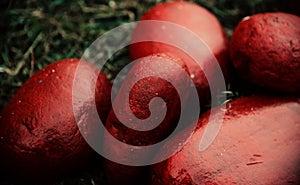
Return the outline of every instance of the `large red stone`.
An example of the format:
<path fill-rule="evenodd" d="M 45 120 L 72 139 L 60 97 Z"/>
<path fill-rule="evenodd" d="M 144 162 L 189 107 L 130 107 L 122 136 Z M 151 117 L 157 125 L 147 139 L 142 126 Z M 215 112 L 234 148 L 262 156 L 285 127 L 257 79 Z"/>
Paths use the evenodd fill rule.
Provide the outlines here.
<path fill-rule="evenodd" d="M 179 42 L 184 43 L 184 48 L 176 48 L 165 43 L 153 42 L 141 42 L 130 45 L 130 53 L 133 60 L 139 58 L 156 53 L 161 53 L 168 52 L 180 58 L 184 61 L 197 88 L 202 105 L 209 103 L 210 99 L 210 92 L 207 78 L 210 78 L 215 84 L 215 66 L 219 64 L 223 72 L 225 77 L 228 75 L 227 52 L 227 39 L 219 22 L 214 15 L 204 8 L 194 3 L 182 1 L 177 1 L 175 2 L 169 2 L 156 5 L 145 13 L 140 19 L 140 21 L 154 20 L 159 21 L 165 21 L 176 24 L 180 27 L 183 27 L 189 30 L 185 34 L 174 30 L 169 29 L 165 32 L 163 22 L 161 28 L 157 28 L 150 23 L 146 26 L 138 23 L 132 35 L 132 42 L 141 38 L 149 38 L 153 40 L 159 36 L 171 39 L 175 39 Z M 202 68 L 191 58 L 190 54 L 183 51 L 183 49 L 187 49 L 188 52 L 193 48 L 193 50 L 199 49 L 199 53 L 202 52 L 198 45 L 188 36 L 191 31 L 199 37 L 199 42 L 204 42 L 211 52 L 209 52 L 205 58 L 201 58 L 204 68 Z M 214 56 L 219 62 L 212 62 Z M 161 29 L 161 32 L 156 30 Z"/>
<path fill-rule="evenodd" d="M 167 160 L 158 164 L 154 165 L 152 173 L 152 185 L 189 185 L 212 184 L 216 185 L 227 184 L 251 184 L 255 185 L 270 184 L 299 184 L 300 180 L 299 176 L 300 172 L 300 147 L 299 143 L 300 137 L 299 133 L 300 119 L 300 99 L 258 96 L 252 96 L 238 99 L 228 103 L 227 108 L 221 107 L 214 109 L 215 112 L 210 115 L 209 112 L 200 117 L 198 124 L 198 128 L 193 134 L 183 149 Z M 211 145 L 205 151 L 199 151 L 199 147 L 201 139 L 207 127 L 209 116 L 213 116 L 209 124 L 215 124 L 219 122 L 218 115 L 224 113 L 226 110 L 223 120 L 222 126 L 217 136 Z M 162 149 L 162 152 L 169 148 L 166 147 Z"/>
<path fill-rule="evenodd" d="M 230 52 L 231 60 L 239 75 L 251 84 L 272 90 L 291 93 L 300 93 L 300 17 L 285 13 L 265 13 L 263 14 L 257 14 L 246 18 L 240 22 L 234 31 L 231 41 L 230 48 Z"/>
<path fill-rule="evenodd" d="M 154 144 L 164 139 L 171 133 L 177 125 L 180 117 L 180 113 L 186 99 L 189 94 L 189 76 L 183 73 L 187 73 L 185 64 L 180 59 L 164 54 L 156 54 L 145 58 L 135 64 L 126 77 L 114 101 L 115 105 L 119 105 L 120 109 L 116 110 L 112 109 L 109 114 L 106 124 L 106 128 L 114 138 L 125 143 L 137 146 L 145 146 Z M 104 160 L 104 165 L 107 181 L 111 184 L 117 185 L 121 184 L 125 185 L 140 184 L 145 181 L 145 177 L 147 174 L 147 167 L 141 167 L 122 165 L 115 161 L 108 160 Z M 160 125 L 149 131 L 139 131 L 125 126 L 117 117 L 116 112 L 126 120 L 130 122 L 134 125 L 143 125 L 142 120 L 150 117 L 153 119 L 151 123 L 157 122 L 156 118 L 150 113 L 149 106 L 150 101 L 157 97 L 162 98 L 166 104 L 158 107 L 152 107 L 154 111 L 162 111 L 164 106 L 167 109 L 166 114 L 162 122 L 157 123 Z M 109 153 L 115 158 L 126 159 L 133 153 L 127 151 L 127 146 L 115 146 L 108 137 L 104 137 L 104 150 Z M 154 75 L 140 79 L 145 72 L 149 73 Z M 166 80 L 167 77 L 174 79 L 175 82 L 173 84 Z M 130 115 L 131 114 L 141 120 L 135 121 Z M 140 78 L 131 88 L 130 83 Z M 184 95 L 184 99 L 180 99 L 178 92 Z M 124 95 L 129 92 L 129 99 Z M 158 77 L 157 73 L 161 74 L 163 78 Z M 173 86 L 177 84 L 178 90 Z M 130 109 L 124 109 L 128 105 Z M 170 62 L 168 65 L 166 59 Z M 146 159 L 150 156 L 144 156 Z"/>
<path fill-rule="evenodd" d="M 66 59 L 55 62 L 49 65 L 30 78 L 19 90 L 5 108 L 0 117 L 0 162 L 5 165 L 0 168 L 6 168 L 19 178 L 31 181 L 40 180 L 46 178 L 53 179 L 67 173 L 77 170 L 88 161 L 95 154 L 83 138 L 78 128 L 75 116 L 78 118 L 78 125 L 86 130 L 87 135 L 92 133 L 92 125 L 99 122 L 97 120 L 97 110 L 91 110 L 95 101 L 101 118 L 104 122 L 110 108 L 110 91 L 111 87 L 109 82 L 104 74 L 99 72 L 96 67 L 91 64 L 86 62 L 82 62 L 76 83 L 78 88 L 76 92 L 72 91 L 74 76 L 80 60 L 76 59 Z M 72 92 L 75 96 L 73 98 L 86 98 L 86 101 L 75 101 L 75 106 L 83 111 L 74 116 L 72 103 Z M 92 80 L 97 80 L 96 86 L 93 85 Z M 96 99 L 91 98 L 93 93 Z"/>

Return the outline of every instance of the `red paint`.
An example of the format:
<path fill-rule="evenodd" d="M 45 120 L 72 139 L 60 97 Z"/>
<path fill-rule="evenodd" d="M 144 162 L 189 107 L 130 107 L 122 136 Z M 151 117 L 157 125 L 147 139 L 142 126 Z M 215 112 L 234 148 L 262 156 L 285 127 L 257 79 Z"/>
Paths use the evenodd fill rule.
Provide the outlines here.
<path fill-rule="evenodd" d="M 25 178 L 29 180 L 35 180 L 45 178 L 54 178 L 70 171 L 78 170 L 81 166 L 91 159 L 93 152 L 80 134 L 73 114 L 72 105 L 72 90 L 74 75 L 80 60 L 76 59 L 66 59 L 58 61 L 47 66 L 28 80 L 19 90 L 5 108 L 0 119 L 0 144 L 1 156 L 0 160 L 5 163 L 5 166 L 19 177 Z M 82 87 L 80 91 L 74 94 L 85 97 L 91 91 L 95 91 L 95 96 L 100 116 L 103 120 L 106 119 L 110 105 L 110 85 L 103 72 L 98 76 L 98 69 L 85 61 L 82 65 L 80 76 L 82 79 L 76 82 Z M 84 110 L 80 113 L 83 118 L 79 125 L 87 124 L 88 134 L 92 134 L 90 128 L 96 121 L 93 116 L 98 113 L 89 110 L 94 100 L 90 99 L 87 101 L 76 104 Z M 98 78 L 96 89 L 92 86 L 90 79 Z"/>
<path fill-rule="evenodd" d="M 187 68 L 181 60 L 166 54 L 156 54 L 142 60 L 135 64 L 126 77 L 118 94 L 114 101 L 121 107 L 126 106 L 124 102 L 129 101 L 130 110 L 137 118 L 142 119 L 150 117 L 149 106 L 149 101 L 155 97 L 160 97 L 166 102 L 167 112 L 165 117 L 161 124 L 152 130 L 142 132 L 131 129 L 125 126 L 119 121 L 114 112 L 114 111 L 118 111 L 125 116 L 130 114 L 124 110 L 111 110 L 106 123 L 107 130 L 117 139 L 131 145 L 144 146 L 154 144 L 160 141 L 169 135 L 177 125 L 181 109 L 181 101 L 174 87 L 170 83 L 163 79 L 154 76 L 142 79 L 135 84 L 131 90 L 129 86 L 131 80 L 138 79 L 147 69 L 150 73 L 155 72 L 159 72 L 159 73 L 174 79 L 180 88 L 179 91 L 188 92 L 189 84 L 182 72 L 175 69 L 164 63 L 164 58 L 175 62 L 173 65 L 178 65 L 185 69 Z M 104 167 L 107 179 L 110 184 L 130 184 L 139 184 L 145 181 L 145 174 L 147 174 L 147 167 L 132 167 L 114 163 L 108 160 L 104 160 Z M 111 145 L 109 140 L 105 137 L 104 147 L 108 146 L 104 149 L 111 151 L 112 155 L 120 156 L 124 156 L 125 149 Z M 152 60 L 154 60 L 152 56 L 157 56 L 161 57 L 161 62 L 159 66 L 153 64 Z M 122 92 L 127 92 L 128 88 L 130 92 L 128 101 Z M 156 109 L 160 110 L 163 108 L 159 107 Z M 133 124 L 142 124 L 140 122 Z M 147 65 L 146 62 L 150 61 Z M 132 155 L 130 152 L 128 155 Z"/>
<path fill-rule="evenodd" d="M 227 76 L 228 65 L 227 62 L 227 39 L 219 22 L 215 16 L 206 9 L 191 2 L 179 1 L 174 2 L 170 2 L 159 4 L 149 10 L 142 16 L 140 20 L 151 20 L 166 21 L 177 24 L 186 28 L 195 33 L 201 39 L 205 42 L 217 59 L 225 76 Z M 130 52 L 132 59 L 136 59 L 155 53 L 161 53 L 168 52 L 180 58 L 185 62 L 197 88 L 201 102 L 203 105 L 209 102 L 210 98 L 210 94 L 208 82 L 205 75 L 208 74 L 210 78 L 214 78 L 214 64 L 210 62 L 210 58 L 202 59 L 205 61 L 205 65 L 204 69 L 201 69 L 198 64 L 180 49 L 171 46 L 166 44 L 154 42 L 141 42 L 130 45 Z M 156 38 L 157 31 L 153 31 L 158 28 L 149 27 L 144 28 L 138 24 L 132 35 L 133 39 L 134 40 L 140 37 L 145 37 L 145 33 L 148 38 Z M 167 34 L 163 36 L 181 40 L 185 43 L 187 47 L 193 47 L 190 40 L 189 42 L 184 35 L 177 35 L 171 31 L 159 33 L 160 34 Z"/>
<path fill-rule="evenodd" d="M 230 51 L 231 60 L 239 75 L 243 77 L 245 80 L 254 85 L 282 92 L 299 93 L 300 91 L 300 17 L 285 13 L 265 13 L 251 16 L 243 21 L 240 22 L 234 32 L 231 40 Z"/>
<path fill-rule="evenodd" d="M 300 160 L 299 136 L 300 116 L 300 99 L 292 98 L 271 97 L 261 96 L 253 96 L 237 99 L 228 103 L 230 107 L 225 113 L 223 124 L 219 133 L 213 143 L 204 152 L 199 152 L 199 144 L 207 125 L 209 114 L 208 112 L 201 116 L 198 122 L 198 128 L 187 143 L 182 150 L 164 162 L 154 165 L 152 172 L 152 185 L 174 185 L 180 184 L 184 185 L 191 184 L 195 185 L 206 184 L 252 184 L 256 185 L 261 184 L 286 184 L 293 182 L 292 184 L 300 184 L 299 176 L 300 168 L 299 164 Z M 224 107 L 214 108 L 215 112 L 213 115 L 224 111 Z M 213 116 L 212 122 L 217 121 Z M 162 152 L 167 149 L 163 147 Z"/>

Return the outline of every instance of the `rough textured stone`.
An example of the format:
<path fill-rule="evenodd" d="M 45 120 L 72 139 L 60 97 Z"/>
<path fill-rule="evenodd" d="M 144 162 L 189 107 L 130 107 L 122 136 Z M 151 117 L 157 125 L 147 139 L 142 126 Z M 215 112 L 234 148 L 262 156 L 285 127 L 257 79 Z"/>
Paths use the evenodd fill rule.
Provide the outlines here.
<path fill-rule="evenodd" d="M 215 74 L 215 66 L 219 64 L 224 74 L 225 78 L 228 76 L 228 66 L 227 39 L 219 22 L 214 15 L 204 8 L 194 3 L 181 1 L 177 1 L 175 2 L 169 2 L 160 4 L 147 11 L 140 19 L 140 21 L 150 20 L 165 21 L 178 24 L 178 26 L 182 26 L 195 34 L 206 44 L 211 51 L 206 57 L 202 58 L 200 62 L 204 62 L 203 69 L 193 60 L 189 54 L 184 52 L 182 49 L 187 49 L 188 53 L 191 49 L 188 48 L 196 49 L 200 45 L 195 46 L 191 40 L 188 40 L 192 38 L 186 36 L 190 34 L 187 31 L 186 35 L 172 30 L 164 30 L 156 31 L 161 28 L 152 27 L 151 24 L 147 26 L 137 24 L 137 26 L 132 35 L 132 39 L 133 41 L 137 39 L 146 37 L 152 39 L 157 38 L 158 34 L 171 39 L 175 39 L 179 42 L 185 43 L 185 48 L 177 48 L 164 43 L 154 42 L 141 42 L 130 45 L 130 53 L 132 58 L 135 59 L 140 58 L 155 53 L 159 53 L 168 52 L 182 59 L 187 66 L 194 83 L 196 85 L 202 105 L 210 103 L 210 90 L 207 78 L 214 80 Z M 211 62 L 213 55 L 218 59 L 218 63 Z M 201 52 L 201 47 L 197 49 Z"/>
<path fill-rule="evenodd" d="M 66 59 L 55 62 L 49 65 L 33 76 L 22 86 L 2 112 L 0 119 L 0 150 L 1 162 L 11 171 L 19 177 L 29 180 L 34 180 L 46 178 L 54 178 L 72 171 L 77 170 L 90 159 L 93 154 L 93 150 L 87 144 L 80 133 L 73 113 L 72 100 L 72 92 L 78 97 L 85 97 L 95 94 L 95 99 L 89 98 L 84 102 L 77 101 L 75 105 L 79 107 L 82 111 L 76 116 L 80 117 L 79 125 L 83 128 L 87 129 L 87 134 L 91 134 L 91 129 L 93 124 L 98 123 L 96 119 L 97 111 L 92 111 L 91 108 L 95 100 L 101 118 L 105 121 L 110 107 L 110 84 L 103 73 L 98 73 L 98 69 L 89 63 L 84 62 L 80 64 L 82 66 L 79 74 L 80 80 L 76 81 L 80 90 L 76 92 L 72 91 L 74 76 L 80 60 L 76 59 Z M 92 79 L 97 80 L 97 84 L 93 87 Z"/>
<path fill-rule="evenodd" d="M 151 185 L 189 185 L 212 184 L 216 185 L 227 184 L 253 184 L 257 185 L 274 184 L 300 184 L 299 176 L 300 172 L 299 162 L 300 150 L 299 145 L 300 137 L 299 133 L 300 119 L 300 100 L 295 98 L 268 97 L 262 96 L 254 96 L 237 99 L 227 104 L 227 110 L 222 107 L 214 109 L 216 111 L 210 115 L 208 112 L 199 118 L 198 127 L 181 151 L 180 151 L 166 161 L 154 165 L 151 177 L 152 181 Z M 199 145 L 202 137 L 207 125 L 209 116 L 213 116 L 210 124 L 219 121 L 215 119 L 217 115 L 226 111 L 223 120 L 223 124 L 217 136 L 211 145 L 205 151 L 199 151 Z M 169 148 L 162 148 L 162 152 Z"/>
<path fill-rule="evenodd" d="M 265 13 L 251 16 L 246 18 L 239 23 L 232 36 L 230 47 L 230 52 L 231 60 L 239 75 L 252 84 L 281 92 L 288 92 L 293 93 L 300 92 L 300 17 L 285 13 Z"/>

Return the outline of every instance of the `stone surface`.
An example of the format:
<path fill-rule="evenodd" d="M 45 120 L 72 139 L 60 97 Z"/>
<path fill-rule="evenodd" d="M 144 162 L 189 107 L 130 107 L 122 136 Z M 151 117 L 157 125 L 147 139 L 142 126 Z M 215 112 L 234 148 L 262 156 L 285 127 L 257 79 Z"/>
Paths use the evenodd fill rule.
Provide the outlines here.
<path fill-rule="evenodd" d="M 231 41 L 230 48 L 230 52 L 231 60 L 238 74 L 251 84 L 272 90 L 291 93 L 300 93 L 300 17 L 285 13 L 265 13 L 263 14 L 257 14 L 246 18 L 240 22 L 234 31 Z"/>
<path fill-rule="evenodd" d="M 157 164 L 152 169 L 152 173 L 151 177 L 152 185 L 185 185 L 212 184 L 216 185 L 227 184 L 253 184 L 257 185 L 274 184 L 299 184 L 300 180 L 299 176 L 300 172 L 299 161 L 300 163 L 300 137 L 299 133 L 300 121 L 300 100 L 295 98 L 288 98 L 255 96 L 237 99 L 227 104 L 227 110 L 223 107 L 216 108 L 210 124 L 220 121 L 215 119 L 216 116 L 226 110 L 222 126 L 217 136 L 211 145 L 205 151 L 199 151 L 199 145 L 208 122 L 209 112 L 200 117 L 198 123 L 198 127 L 182 150 L 167 160 Z M 168 149 L 163 147 L 162 152 Z"/>

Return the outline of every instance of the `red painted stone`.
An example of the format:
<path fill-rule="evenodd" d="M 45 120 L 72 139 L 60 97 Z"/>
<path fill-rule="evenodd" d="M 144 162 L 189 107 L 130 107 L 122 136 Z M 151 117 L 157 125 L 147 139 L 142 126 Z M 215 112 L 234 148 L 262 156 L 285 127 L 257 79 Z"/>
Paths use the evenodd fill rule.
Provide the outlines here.
<path fill-rule="evenodd" d="M 0 161 L 10 170 L 19 177 L 30 180 L 34 180 L 46 178 L 54 178 L 72 171 L 77 170 L 90 159 L 94 152 L 85 141 L 79 131 L 73 114 L 72 103 L 72 91 L 74 75 L 80 60 L 76 59 L 64 59 L 51 64 L 46 67 L 33 76 L 22 86 L 2 112 L 0 119 Z M 79 113 L 78 117 L 82 118 L 78 124 L 87 130 L 87 134 L 91 134 L 91 126 L 96 123 L 95 116 L 97 112 L 89 110 L 96 99 L 97 108 L 101 118 L 105 121 L 110 107 L 110 84 L 103 73 L 99 73 L 96 67 L 89 63 L 85 62 L 81 64 L 80 80 L 76 81 L 81 90 L 73 93 L 80 97 L 85 97 L 90 94 L 90 91 L 95 93 L 95 100 L 91 98 L 84 102 L 77 102 L 76 106 L 80 107 L 83 111 Z M 92 85 L 91 79 L 98 79 L 96 87 Z"/>
<path fill-rule="evenodd" d="M 242 20 L 234 31 L 231 41 L 230 52 L 231 60 L 239 75 L 252 84 L 272 90 L 293 93 L 300 92 L 300 17 L 291 14 L 283 13 L 265 13 L 251 16 Z"/>
<path fill-rule="evenodd" d="M 146 71 L 153 74 L 157 73 L 173 78 L 180 89 L 176 89 L 187 96 L 188 96 L 189 81 L 186 79 L 190 77 L 183 75 L 184 70 L 178 70 L 168 64 L 165 63 L 165 58 L 174 62 L 172 65 L 179 65 L 179 69 L 186 69 L 186 67 L 182 60 L 178 59 L 166 54 L 155 54 L 143 59 L 134 65 L 126 77 L 113 103 L 120 105 L 120 107 L 125 107 L 127 102 L 129 102 L 129 110 L 122 109 L 120 110 L 111 110 L 106 123 L 106 129 L 117 139 L 131 145 L 141 146 L 152 145 L 162 140 L 170 134 L 177 125 L 179 119 L 181 108 L 181 104 L 186 100 L 180 100 L 176 90 L 172 84 L 165 80 L 167 78 L 160 78 L 155 75 L 140 80 L 130 89 L 129 82 L 140 78 L 144 73 Z M 126 185 L 139 184 L 145 181 L 145 176 L 147 173 L 147 167 L 135 167 L 118 164 L 108 160 L 104 160 L 104 165 L 107 181 L 111 184 L 119 185 L 120 184 Z M 160 97 L 165 101 L 167 110 L 166 115 L 161 123 L 155 128 L 149 131 L 138 131 L 127 127 L 119 121 L 114 112 L 117 111 L 129 121 L 136 125 L 143 124 L 140 122 L 134 122 L 129 116 L 129 111 L 138 118 L 142 120 L 147 118 L 150 116 L 149 103 L 154 97 Z M 105 137 L 104 140 L 104 150 L 109 150 L 111 154 L 121 158 L 126 158 L 125 149 L 121 147 L 112 145 L 109 139 Z M 129 100 L 125 98 L 124 93 L 130 90 Z M 162 110 L 162 107 L 154 107 L 153 110 Z M 153 60 L 160 61 L 159 65 L 155 64 Z M 161 57 L 158 59 L 152 57 Z"/>
<path fill-rule="evenodd" d="M 217 115 L 226 110 L 223 120 L 223 124 L 217 136 L 211 145 L 206 150 L 199 152 L 199 145 L 207 125 L 209 116 L 209 112 L 200 117 L 198 123 L 198 127 L 183 149 L 167 160 L 155 165 L 152 170 L 152 185 L 189 185 L 212 184 L 216 185 L 227 184 L 299 184 L 300 180 L 299 176 L 300 172 L 300 149 L 299 145 L 300 137 L 299 133 L 300 119 L 300 99 L 275 97 L 254 96 L 237 99 L 227 104 L 227 110 L 223 107 L 215 108 L 211 116 Z M 210 124 L 218 121 L 213 116 Z M 162 148 L 163 152 L 167 148 Z"/>
<path fill-rule="evenodd" d="M 159 4 L 146 12 L 140 19 L 140 21 L 150 20 L 165 21 L 177 24 L 184 27 L 195 34 L 201 39 L 202 39 L 212 52 L 207 58 L 203 58 L 205 68 L 201 69 L 197 63 L 187 54 L 181 49 L 166 44 L 155 42 L 141 42 L 130 45 L 130 52 L 132 59 L 136 59 L 155 53 L 159 53 L 168 52 L 180 58 L 184 61 L 197 88 L 201 102 L 203 105 L 209 102 L 210 98 L 210 94 L 209 85 L 205 75 L 208 74 L 209 78 L 214 78 L 215 69 L 215 64 L 211 62 L 211 56 L 214 54 L 217 59 L 222 70 L 225 76 L 227 76 L 228 65 L 227 62 L 227 39 L 219 22 L 215 16 L 206 9 L 191 2 L 180 1 L 170 2 Z M 155 31 L 159 28 L 148 26 L 146 29 L 138 24 L 132 35 L 132 41 L 142 37 L 153 38 L 151 39 L 157 38 L 157 34 L 163 34 L 163 37 L 174 39 L 178 39 L 184 43 L 186 43 L 186 47 L 194 48 L 192 42 L 184 35 L 178 35 L 174 30 L 162 31 Z"/>

